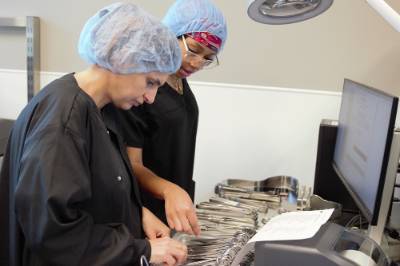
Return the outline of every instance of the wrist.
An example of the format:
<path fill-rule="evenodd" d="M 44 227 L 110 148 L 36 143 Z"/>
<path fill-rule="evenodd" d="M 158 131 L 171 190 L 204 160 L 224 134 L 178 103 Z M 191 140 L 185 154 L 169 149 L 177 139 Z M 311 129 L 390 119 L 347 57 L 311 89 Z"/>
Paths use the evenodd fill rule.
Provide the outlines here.
<path fill-rule="evenodd" d="M 173 196 L 174 192 L 175 190 L 176 192 L 177 185 L 173 183 L 168 181 L 169 182 L 166 182 L 162 191 L 162 196 L 165 201 L 167 197 L 168 198 L 172 193 Z"/>

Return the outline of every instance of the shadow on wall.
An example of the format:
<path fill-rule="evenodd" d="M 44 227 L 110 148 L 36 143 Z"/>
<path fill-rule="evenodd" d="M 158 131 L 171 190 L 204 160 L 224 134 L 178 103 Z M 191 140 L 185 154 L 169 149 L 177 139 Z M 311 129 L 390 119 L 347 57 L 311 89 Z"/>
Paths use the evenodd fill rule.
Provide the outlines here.
<path fill-rule="evenodd" d="M 390 50 L 386 50 L 386 53 L 379 57 L 374 59 L 371 54 L 371 62 L 370 67 L 366 68 L 366 72 L 361 77 L 361 82 L 376 88 L 387 92 L 400 97 L 400 88 L 396 87 L 393 87 L 393 84 L 400 84 L 400 45 L 394 45 Z M 383 68 L 387 70 L 385 73 L 380 72 Z M 378 75 L 375 73 L 381 73 Z"/>
<path fill-rule="evenodd" d="M 400 45 L 394 45 L 391 49 L 387 51 L 384 55 L 371 62 L 370 66 L 360 79 L 360 82 L 370 86 L 387 92 L 396 96 L 400 98 L 400 87 L 393 87 L 393 84 L 400 84 Z M 395 123 L 396 127 L 400 128 L 400 105 L 399 105 Z M 383 68 L 389 70 L 379 75 L 375 75 Z"/>

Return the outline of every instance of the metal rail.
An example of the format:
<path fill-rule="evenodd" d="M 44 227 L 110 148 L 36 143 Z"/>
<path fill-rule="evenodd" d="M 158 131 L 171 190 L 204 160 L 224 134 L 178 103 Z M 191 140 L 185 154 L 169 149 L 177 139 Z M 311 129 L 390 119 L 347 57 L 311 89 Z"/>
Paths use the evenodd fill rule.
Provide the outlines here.
<path fill-rule="evenodd" d="M 29 16 L 25 17 L 14 17 L 12 18 L 0 17 L 0 28 L 11 29 L 25 29 L 26 41 L 26 45 L 27 59 L 26 63 L 27 77 L 27 87 L 28 101 L 39 91 L 40 87 L 40 21 L 39 17 Z"/>

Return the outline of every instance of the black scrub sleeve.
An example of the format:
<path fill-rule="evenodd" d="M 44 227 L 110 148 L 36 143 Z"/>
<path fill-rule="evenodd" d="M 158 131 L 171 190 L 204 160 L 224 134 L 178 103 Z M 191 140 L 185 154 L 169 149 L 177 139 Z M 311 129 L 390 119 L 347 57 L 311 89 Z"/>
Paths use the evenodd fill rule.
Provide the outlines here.
<path fill-rule="evenodd" d="M 140 265 L 140 258 L 144 253 L 149 259 L 150 249 L 149 241 L 143 239 L 135 239 L 124 224 L 120 223 L 104 224 L 95 224 L 92 215 L 82 208 L 83 203 L 91 199 L 91 184 L 89 167 L 90 157 L 86 148 L 85 140 L 69 130 L 62 128 L 53 128 L 26 140 L 21 161 L 20 179 L 15 192 L 17 218 L 25 237 L 25 246 L 29 251 L 29 258 L 26 258 L 26 249 L 24 252 L 27 265 L 63 265 L 67 266 L 80 265 Z"/>

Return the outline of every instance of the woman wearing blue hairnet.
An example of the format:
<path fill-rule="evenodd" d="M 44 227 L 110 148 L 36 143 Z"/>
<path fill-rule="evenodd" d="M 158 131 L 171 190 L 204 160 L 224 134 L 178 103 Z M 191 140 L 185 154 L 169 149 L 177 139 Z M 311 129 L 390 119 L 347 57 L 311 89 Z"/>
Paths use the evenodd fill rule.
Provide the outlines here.
<path fill-rule="evenodd" d="M 88 20 L 81 33 L 78 53 L 92 65 L 84 71 L 68 74 L 52 82 L 40 91 L 23 110 L 16 122 L 11 134 L 0 177 L 1 191 L 0 217 L 10 217 L 10 219 L 1 219 L 1 265 L 119 265 L 140 265 L 140 260 L 169 265 L 181 264 L 185 259 L 187 251 L 184 245 L 164 235 L 162 227 L 169 229 L 149 211 L 143 208 L 136 179 L 132 174 L 125 147 L 114 127 L 104 123 L 100 110 L 109 103 L 126 110 L 144 103 L 151 104 L 159 87 L 179 68 L 181 60 L 179 46 L 175 36 L 162 24 L 133 4 L 116 3 L 102 9 Z M 154 240 L 153 235 L 161 236 Z"/>
<path fill-rule="evenodd" d="M 182 62 L 178 71 L 168 77 L 166 84 L 159 89 L 154 105 L 144 105 L 126 112 L 120 112 L 113 109 L 105 110 L 111 121 L 117 119 L 122 127 L 124 137 L 128 146 L 127 150 L 135 173 L 141 186 L 145 189 L 143 197 L 144 205 L 152 211 L 173 229 L 199 235 L 200 231 L 193 203 L 194 193 L 193 168 L 198 118 L 198 106 L 186 78 L 201 69 L 210 68 L 219 64 L 217 55 L 223 48 L 227 35 L 225 19 L 219 9 L 209 0 L 178 0 L 171 6 L 163 19 L 163 23 L 169 27 L 177 36 L 182 52 Z"/>

